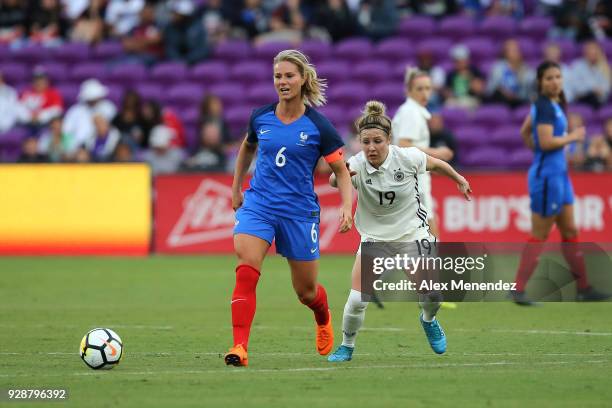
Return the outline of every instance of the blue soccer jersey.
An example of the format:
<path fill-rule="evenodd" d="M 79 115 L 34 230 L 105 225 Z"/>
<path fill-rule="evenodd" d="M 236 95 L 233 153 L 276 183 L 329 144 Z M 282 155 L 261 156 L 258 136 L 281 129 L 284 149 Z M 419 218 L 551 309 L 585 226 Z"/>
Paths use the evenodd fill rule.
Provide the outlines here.
<path fill-rule="evenodd" d="M 567 165 L 563 147 L 559 149 L 544 151 L 540 148 L 537 130 L 538 125 L 544 124 L 553 126 L 553 137 L 560 137 L 566 134 L 568 125 L 566 117 L 561 106 L 557 103 L 541 95 L 531 109 L 532 124 L 534 144 L 534 161 L 531 168 L 535 176 L 545 176 L 559 174 L 567 171 Z"/>
<path fill-rule="evenodd" d="M 272 214 L 304 221 L 318 222 L 320 209 L 317 197 L 314 191 L 313 173 L 319 158 L 337 152 L 344 144 L 334 127 L 326 118 L 314 109 L 307 107 L 304 115 L 290 124 L 283 124 L 275 114 L 276 103 L 255 110 L 250 118 L 247 141 L 251 143 L 258 143 L 256 169 L 249 188 L 245 193 L 244 207 L 265 211 Z"/>

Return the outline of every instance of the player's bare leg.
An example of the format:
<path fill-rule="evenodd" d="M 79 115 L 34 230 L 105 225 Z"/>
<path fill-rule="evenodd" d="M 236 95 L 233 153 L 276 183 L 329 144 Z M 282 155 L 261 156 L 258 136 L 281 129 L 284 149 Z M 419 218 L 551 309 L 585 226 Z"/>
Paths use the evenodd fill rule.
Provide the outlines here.
<path fill-rule="evenodd" d="M 225 356 L 226 365 L 243 366 L 248 366 L 247 352 L 249 335 L 256 308 L 256 288 L 262 264 L 270 244 L 266 241 L 254 236 L 246 234 L 236 234 L 233 239 L 238 262 L 236 270 L 236 282 L 232 297 L 231 304 L 234 345 Z"/>
<path fill-rule="evenodd" d="M 317 283 L 318 269 L 318 260 L 307 261 L 288 260 L 291 270 L 293 287 L 301 303 L 308 307 L 313 311 L 316 323 L 316 347 L 319 354 L 326 355 L 330 352 L 333 346 L 333 330 L 326 291 L 323 286 Z"/>

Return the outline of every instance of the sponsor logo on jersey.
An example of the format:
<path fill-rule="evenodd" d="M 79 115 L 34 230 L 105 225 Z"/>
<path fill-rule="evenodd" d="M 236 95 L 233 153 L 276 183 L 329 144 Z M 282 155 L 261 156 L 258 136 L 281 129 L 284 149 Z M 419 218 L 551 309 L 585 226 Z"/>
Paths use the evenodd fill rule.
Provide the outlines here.
<path fill-rule="evenodd" d="M 365 183 L 369 185 L 372 185 L 372 180 L 370 179 L 366 179 L 366 182 Z"/>

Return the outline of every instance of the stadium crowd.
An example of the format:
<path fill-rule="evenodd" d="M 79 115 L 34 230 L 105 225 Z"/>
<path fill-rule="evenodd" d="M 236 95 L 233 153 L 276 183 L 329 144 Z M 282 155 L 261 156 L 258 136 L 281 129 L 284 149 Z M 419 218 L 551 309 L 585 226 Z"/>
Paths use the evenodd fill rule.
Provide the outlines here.
<path fill-rule="evenodd" d="M 119 98 L 103 80 L 94 76 L 83 78 L 78 84 L 78 92 L 69 104 L 44 64 L 31 64 L 27 83 L 11 83 L 3 68 L 15 53 L 42 52 L 81 42 L 93 48 L 106 43 L 120 44 L 120 52 L 105 62 L 113 66 L 136 64 L 151 68 L 173 60 L 190 67 L 217 59 L 216 49 L 235 39 L 248 40 L 254 48 L 267 43 L 289 43 L 298 47 L 303 41 L 318 41 L 322 44 L 339 44 L 348 39 L 365 37 L 375 44 L 392 37 L 402 30 L 416 30 L 418 17 L 430 17 L 441 30 L 461 30 L 461 17 L 483 22 L 496 17 L 516 20 L 517 24 L 527 16 L 544 16 L 555 23 L 545 28 L 543 48 L 528 59 L 523 55 L 523 43 L 515 38 L 498 38 L 499 59 L 482 64 L 477 44 L 458 40 L 447 50 L 421 46 L 412 50 L 415 65 L 431 74 L 435 90 L 430 109 L 434 114 L 430 123 L 433 145 L 445 145 L 459 153 L 461 141 L 453 136 L 454 129 L 444 123 L 443 109 L 474 109 L 493 104 L 515 109 L 527 106 L 534 95 L 534 64 L 547 58 L 562 64 L 568 102 L 592 109 L 587 112 L 612 112 L 609 108 L 612 75 L 606 54 L 612 33 L 612 5 L 607 1 L 503 0 L 325 0 L 311 1 L 289 0 L 156 0 L 0 0 L 0 162 L 16 159 L 2 153 L 3 136 L 18 128 L 20 150 L 16 161 L 29 163 L 50 162 L 149 162 L 155 173 L 182 171 L 231 171 L 238 143 L 247 120 L 238 131 L 228 123 L 223 98 L 211 93 L 197 96 L 197 117 L 186 125 L 181 111 L 126 86 Z M 570 109 L 570 128 L 586 124 L 591 133 L 584 144 L 568 148 L 568 158 L 574 168 L 595 171 L 612 171 L 612 117 L 601 117 L 600 126 L 590 127 L 583 111 Z M 359 151 L 352 127 L 340 126 L 350 154 Z M 579 45 L 582 54 L 570 61 L 563 55 L 568 41 Z M 399 100 L 404 98 L 401 84 L 395 89 Z"/>

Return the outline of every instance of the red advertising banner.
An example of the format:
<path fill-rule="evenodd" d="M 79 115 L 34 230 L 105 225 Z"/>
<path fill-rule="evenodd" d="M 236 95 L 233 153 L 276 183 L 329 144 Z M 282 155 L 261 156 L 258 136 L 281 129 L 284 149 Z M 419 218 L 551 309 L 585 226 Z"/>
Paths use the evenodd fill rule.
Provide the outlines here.
<path fill-rule="evenodd" d="M 233 251 L 232 234 L 234 222 L 234 213 L 231 207 L 231 187 L 232 177 L 228 175 L 179 175 L 156 176 L 154 214 L 155 232 L 154 245 L 157 253 L 229 253 Z M 521 173 L 499 173 L 495 174 L 466 174 L 474 192 L 473 200 L 468 202 L 460 195 L 455 186 L 450 180 L 436 176 L 433 181 L 434 205 L 440 228 L 442 240 L 449 242 L 524 242 L 529 233 L 530 225 L 529 198 L 527 194 L 526 175 Z M 582 241 L 601 242 L 612 242 L 612 174 L 573 174 L 572 179 L 576 194 L 576 219 Z M 321 206 L 320 247 L 323 253 L 355 253 L 360 238 L 354 229 L 346 234 L 338 234 L 340 198 L 336 189 L 327 186 L 327 177 L 316 177 L 315 186 Z M 558 239 L 558 233 L 553 233 L 553 239 Z"/>

